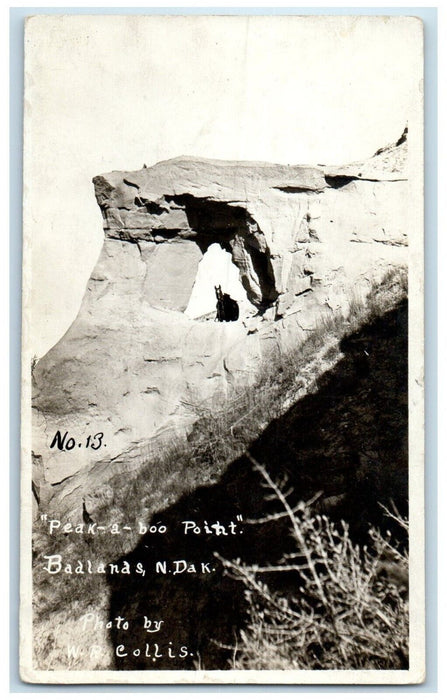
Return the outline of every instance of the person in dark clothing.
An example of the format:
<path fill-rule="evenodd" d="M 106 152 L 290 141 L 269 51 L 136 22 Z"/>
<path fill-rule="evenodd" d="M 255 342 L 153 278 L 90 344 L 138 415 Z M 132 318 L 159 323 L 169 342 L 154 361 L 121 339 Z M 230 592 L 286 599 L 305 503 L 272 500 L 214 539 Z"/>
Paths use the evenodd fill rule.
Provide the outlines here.
<path fill-rule="evenodd" d="M 230 322 L 238 320 L 239 316 L 239 307 L 237 302 L 228 294 L 222 292 L 220 284 L 219 286 L 215 287 L 215 291 L 217 300 L 216 307 L 217 312 L 216 315 L 216 321 L 223 322 Z"/>

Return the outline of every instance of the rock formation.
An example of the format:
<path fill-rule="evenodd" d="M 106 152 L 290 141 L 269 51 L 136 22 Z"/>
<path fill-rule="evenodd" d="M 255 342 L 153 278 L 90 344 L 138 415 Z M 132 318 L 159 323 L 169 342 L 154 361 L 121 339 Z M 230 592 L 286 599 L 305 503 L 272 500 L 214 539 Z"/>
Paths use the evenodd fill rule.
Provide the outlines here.
<path fill-rule="evenodd" d="M 389 265 L 406 264 L 407 222 L 406 131 L 396 144 L 381 149 L 366 162 L 334 167 L 293 166 L 180 157 L 134 172 L 114 172 L 94 178 L 95 195 L 102 213 L 105 238 L 102 252 L 89 280 L 78 316 L 62 339 L 40 360 L 34 370 L 33 424 L 34 494 L 44 508 L 79 509 L 83 495 L 106 493 L 108 477 L 119 471 L 136 470 L 143 459 L 176 436 L 184 436 L 204 409 L 210 408 L 236 386 L 251 383 L 261 362 L 276 351 L 296 346 L 326 313 L 347 312 L 353 295 L 364 296 L 373 280 L 381 277 Z M 185 315 L 200 261 L 208 247 L 217 242 L 231 255 L 246 294 L 246 303 L 235 323 L 215 323 L 213 316 L 195 319 Z M 64 450 L 50 444 L 59 430 L 59 446 L 65 434 Z"/>

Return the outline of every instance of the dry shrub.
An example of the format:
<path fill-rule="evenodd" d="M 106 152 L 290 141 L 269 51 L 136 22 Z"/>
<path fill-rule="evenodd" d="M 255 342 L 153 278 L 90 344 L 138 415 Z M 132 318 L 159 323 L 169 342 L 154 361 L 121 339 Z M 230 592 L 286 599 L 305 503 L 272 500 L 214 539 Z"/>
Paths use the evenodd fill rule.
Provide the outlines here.
<path fill-rule="evenodd" d="M 235 669 L 408 669 L 409 608 L 407 591 L 408 551 L 392 543 L 390 534 L 383 535 L 376 529 L 370 530 L 370 544 L 362 548 L 351 540 L 346 522 L 336 525 L 325 516 L 312 513 L 312 502 L 291 506 L 282 488 L 272 481 L 264 467 L 254 463 L 268 487 L 280 505 L 280 511 L 256 522 L 260 523 L 284 517 L 289 518 L 295 550 L 285 554 L 277 563 L 263 567 L 246 565 L 238 561 L 223 560 L 227 573 L 245 584 L 248 616 L 248 622 L 234 650 L 233 665 Z M 287 576 L 287 595 L 277 593 L 262 580 L 267 576 Z M 399 523 L 405 536 L 408 530 L 408 521 L 387 510 L 387 514 Z M 291 587 L 290 576 L 296 582 Z"/>

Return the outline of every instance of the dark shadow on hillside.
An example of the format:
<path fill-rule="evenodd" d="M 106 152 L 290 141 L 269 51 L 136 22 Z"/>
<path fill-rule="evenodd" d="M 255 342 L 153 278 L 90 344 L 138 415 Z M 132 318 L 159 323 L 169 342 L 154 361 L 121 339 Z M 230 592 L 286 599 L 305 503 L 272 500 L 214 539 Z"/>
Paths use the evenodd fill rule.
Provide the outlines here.
<path fill-rule="evenodd" d="M 245 455 L 230 464 L 218 484 L 199 488 L 152 518 L 152 524 L 163 523 L 169 528 L 165 535 L 144 535 L 134 551 L 122 558 L 133 567 L 140 561 L 146 570 L 145 576 L 110 575 L 110 620 L 120 615 L 130 622 L 129 631 L 112 629 L 110 640 L 114 649 L 123 644 L 116 659 L 116 669 L 194 669 L 196 664 L 205 669 L 228 669 L 231 651 L 215 644 L 234 645 L 237 633 L 243 624 L 246 603 L 239 583 L 222 574 L 222 568 L 212 554 L 216 552 L 225 558 L 260 564 L 276 562 L 288 546 L 288 525 L 285 519 L 261 525 L 248 525 L 245 520 L 259 517 L 277 509 L 277 504 L 265 499 L 267 491 Z M 407 304 L 403 301 L 398 307 L 341 342 L 343 357 L 334 368 L 320 378 L 316 393 L 304 397 L 279 418 L 273 421 L 250 447 L 250 453 L 276 479 L 286 476 L 294 491 L 291 501 L 305 500 L 322 490 L 322 507 L 328 509 L 336 503 L 330 514 L 348 520 L 353 536 L 360 542 L 366 538 L 370 523 L 382 525 L 383 512 L 377 502 L 389 504 L 391 498 L 403 516 L 407 510 Z M 204 519 L 210 525 L 218 520 L 224 525 L 233 520 L 242 532 L 234 535 L 184 534 L 182 521 L 194 521 L 202 527 Z M 198 573 L 155 573 L 155 562 L 167 562 L 167 569 L 173 571 L 177 560 L 185 560 L 196 567 Z M 143 628 L 144 616 L 149 620 L 164 620 L 160 631 L 152 634 Z M 283 578 L 269 584 L 286 587 L 291 583 Z M 201 573 L 201 562 L 210 564 L 211 573 Z M 344 494 L 342 499 L 330 498 Z"/>

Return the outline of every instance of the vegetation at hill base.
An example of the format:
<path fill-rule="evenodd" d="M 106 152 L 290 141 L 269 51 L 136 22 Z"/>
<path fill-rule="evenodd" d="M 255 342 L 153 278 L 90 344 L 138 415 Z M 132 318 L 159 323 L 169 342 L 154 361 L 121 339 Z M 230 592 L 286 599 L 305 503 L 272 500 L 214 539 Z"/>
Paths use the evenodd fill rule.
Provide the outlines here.
<path fill-rule="evenodd" d="M 386 515 L 400 525 L 404 544 L 393 542 L 389 532 L 382 534 L 376 527 L 370 530 L 370 543 L 362 547 L 352 542 L 347 524 L 342 521 L 336 525 L 326 516 L 312 512 L 312 503 L 299 503 L 293 508 L 277 484 L 273 481 L 262 465 L 254 465 L 277 500 L 280 510 L 266 519 L 282 517 L 288 518 L 295 546 L 292 551 L 284 553 L 280 561 L 264 567 L 246 565 L 240 561 L 224 561 L 227 572 L 244 583 L 249 623 L 240 632 L 237 642 L 232 649 L 232 667 L 239 670 L 358 669 L 408 669 L 409 649 L 408 554 L 407 546 L 408 520 L 386 509 Z M 264 573 L 280 575 L 284 573 L 295 575 L 295 589 L 292 595 L 284 596 L 271 589 L 262 579 Z"/>

